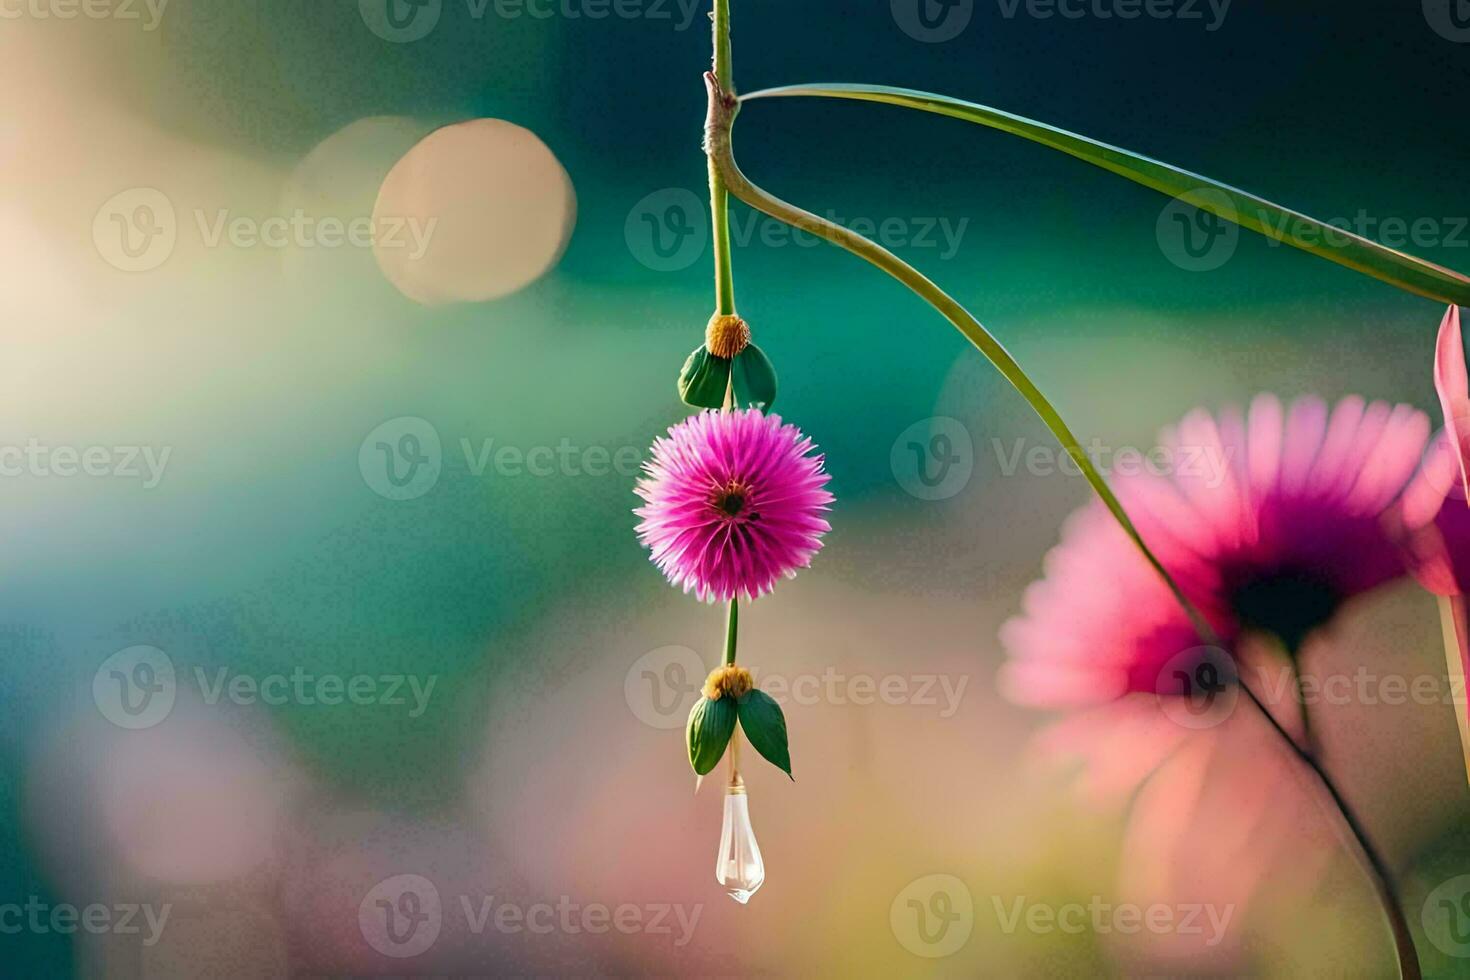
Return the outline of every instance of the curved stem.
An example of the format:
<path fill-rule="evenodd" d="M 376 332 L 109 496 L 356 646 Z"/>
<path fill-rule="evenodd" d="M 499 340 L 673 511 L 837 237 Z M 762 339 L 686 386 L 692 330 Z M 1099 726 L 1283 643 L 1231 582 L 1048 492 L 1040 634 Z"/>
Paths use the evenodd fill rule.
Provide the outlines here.
<path fill-rule="evenodd" d="M 1095 492 L 1188 614 L 1201 636 L 1216 643 L 1213 629 L 1146 544 L 1124 508 L 1060 414 L 1000 342 L 960 304 L 936 284 L 883 247 L 846 228 L 778 199 L 748 180 L 733 159 L 730 128 L 739 102 L 724 92 L 715 76 L 705 75 L 710 91 L 710 124 L 705 139 L 712 166 L 718 169 L 725 185 L 735 197 L 759 211 L 830 242 L 875 265 L 911 289 L 950 321 L 1001 373 L 1019 391 L 1073 459 Z"/>
<path fill-rule="evenodd" d="M 1212 627 L 1149 548 L 1113 492 L 1059 414 L 1009 353 L 966 309 L 926 277 L 887 250 L 852 231 L 772 196 L 748 180 L 734 160 L 731 131 L 740 102 L 725 92 L 715 74 L 705 74 L 711 102 L 705 142 L 712 169 L 716 169 L 730 193 L 753 208 L 794 227 L 809 232 L 868 261 L 903 283 L 937 310 L 980 350 L 1026 399 L 1078 465 L 1088 482 L 1150 565 L 1155 569 L 1192 621 L 1200 637 L 1214 646 L 1220 643 Z M 1304 751 L 1242 680 L 1241 686 L 1294 754 L 1307 766 L 1330 796 L 1355 845 L 1354 852 L 1372 884 L 1393 935 L 1401 974 L 1407 980 L 1421 980 L 1411 934 L 1399 904 L 1387 867 L 1341 793 L 1312 755 Z"/>
<path fill-rule="evenodd" d="M 1298 744 L 1242 678 L 1239 683 L 1242 690 L 1289 748 L 1314 775 L 1316 781 L 1329 795 L 1354 847 L 1349 847 L 1371 883 L 1393 936 L 1401 976 L 1407 980 L 1420 980 L 1421 974 L 1411 932 L 1398 897 L 1388 865 L 1372 843 L 1363 825 L 1334 782 L 1313 754 Z"/>
<path fill-rule="evenodd" d="M 940 94 L 886 86 L 822 83 L 767 89 L 744 96 L 742 101 L 779 97 L 811 96 L 881 103 L 939 114 L 996 129 L 1041 144 L 1174 198 L 1247 229 L 1416 294 L 1449 304 L 1470 305 L 1470 277 L 1383 245 L 1336 224 L 1323 222 L 1229 185 L 1131 151 L 1008 112 Z"/>

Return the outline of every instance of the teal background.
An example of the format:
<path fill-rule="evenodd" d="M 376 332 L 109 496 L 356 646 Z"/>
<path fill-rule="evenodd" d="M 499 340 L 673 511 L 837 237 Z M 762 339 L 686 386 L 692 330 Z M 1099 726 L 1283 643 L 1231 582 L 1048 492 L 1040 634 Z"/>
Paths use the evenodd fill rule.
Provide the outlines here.
<path fill-rule="evenodd" d="M 477 477 L 458 450 L 459 439 L 642 448 L 683 414 L 672 383 L 711 309 L 710 255 L 669 273 L 641 264 L 624 229 L 637 202 L 666 187 L 702 193 L 704 21 L 473 19 L 449 0 L 437 30 L 414 44 L 389 44 L 366 30 L 353 1 L 173 0 L 154 33 L 99 22 L 17 21 L 0 32 L 0 53 L 18 77 L 1 115 L 22 175 L 2 196 L 60 255 L 54 290 L 19 272 L 0 291 L 10 395 L 0 438 L 82 444 L 124 439 L 174 447 L 168 476 L 155 491 L 113 481 L 5 480 L 0 608 L 0 894 L 84 895 L 96 886 L 89 857 L 50 850 L 36 817 L 73 774 L 45 762 L 89 711 L 96 665 L 130 644 L 157 645 L 184 668 L 438 675 L 436 698 L 421 717 L 351 706 L 279 705 L 256 719 L 319 801 L 429 823 L 463 813 L 474 773 L 507 745 L 566 780 L 628 761 L 604 758 L 605 718 L 628 722 L 615 686 L 585 715 L 555 699 L 578 676 L 669 643 L 715 655 L 721 616 L 669 590 L 635 542 L 629 477 Z M 1154 234 L 1163 198 L 1031 144 L 943 119 L 873 106 L 795 100 L 750 104 L 736 130 L 744 171 L 776 194 L 824 214 L 970 221 L 956 256 L 916 247 L 903 254 L 951 291 L 1008 345 L 1083 437 L 1141 446 L 1189 408 L 1244 401 L 1257 391 L 1377 397 L 1435 407 L 1429 369 L 1437 305 L 1246 233 L 1223 268 L 1191 274 L 1168 261 Z M 1004 477 L 990 439 L 1050 444 L 1043 427 L 954 331 L 893 282 L 829 247 L 762 247 L 757 238 L 734 254 L 738 305 L 782 375 L 779 410 L 823 447 L 839 501 L 826 549 L 813 569 L 749 612 L 753 660 L 823 636 L 861 603 L 881 611 L 892 632 L 830 655 L 897 665 L 952 643 L 977 692 L 958 740 L 942 729 L 890 731 L 880 713 L 816 756 L 814 724 L 792 718 L 795 763 L 868 788 L 877 835 L 925 833 L 915 811 L 887 797 L 885 739 L 916 754 L 947 746 L 934 778 L 1000 785 L 1039 717 L 998 701 L 996 632 L 1086 490 L 1079 480 Z M 1415 5 L 1236 4 L 1218 32 L 1172 21 L 1008 20 L 988 3 L 954 42 L 925 45 L 900 31 L 885 4 L 736 2 L 735 71 L 742 90 L 811 79 L 879 82 L 952 93 L 1053 123 L 1211 175 L 1313 215 L 1464 216 L 1470 48 L 1433 33 Z M 407 115 L 431 124 L 490 115 L 532 129 L 556 155 L 577 189 L 578 223 L 561 263 L 519 294 L 493 302 L 427 310 L 396 294 L 365 255 L 285 257 L 225 250 L 177 256 L 155 273 L 125 276 L 105 266 L 88 241 L 97 205 L 126 186 L 156 186 L 186 205 L 268 213 L 311 148 L 355 119 Z M 1451 712 L 1419 725 L 1395 716 L 1340 721 L 1378 733 L 1339 756 L 1371 806 L 1414 894 L 1467 867 L 1470 841 Z M 429 495 L 401 503 L 374 495 L 356 464 L 363 436 L 398 415 L 427 418 L 444 438 L 444 473 Z M 976 476 L 958 497 L 932 504 L 904 494 L 889 463 L 895 436 L 934 415 L 957 417 L 976 439 Z M 771 899 L 765 929 L 806 921 L 813 959 L 734 960 L 736 972 L 796 972 L 857 935 L 871 910 L 795 919 L 803 905 L 826 900 L 794 848 L 774 849 L 769 873 L 810 887 Z M 634 972 L 719 969 L 731 939 L 671 961 L 640 944 L 504 953 L 505 969 Z M 694 856 L 630 841 L 672 879 L 706 881 L 716 815 L 643 803 L 631 768 L 618 804 L 656 841 L 666 820 L 689 830 Z M 1054 960 L 998 938 L 935 970 L 975 968 L 993 954 L 1016 969 L 1109 968 L 1107 954 L 1085 943 Z M 87 973 L 65 936 L 0 936 L 4 959 L 24 975 Z M 759 784 L 765 822 L 862 821 L 865 810 L 816 814 L 772 780 Z M 490 834 L 474 857 L 534 894 L 538 860 Z M 639 732 L 638 756 L 687 797 L 678 734 Z M 1415 631 L 1399 653 L 1437 667 L 1432 602 L 1403 590 Z M 943 834 L 919 850 L 911 876 L 973 860 Z M 1470 231 L 1456 245 L 1411 250 L 1448 267 L 1470 271 Z M 520 717 L 556 707 L 562 742 L 538 744 Z M 917 649 L 898 645 L 906 617 L 937 624 Z M 1436 975 L 1468 975 L 1464 964 L 1425 950 Z M 871 962 L 929 968 L 888 947 Z M 611 825 L 596 811 L 580 815 L 589 836 Z M 879 932 L 891 892 L 873 885 Z M 986 817 L 966 810 L 942 818 L 957 827 Z M 916 803 L 944 807 L 940 782 Z M 1402 819 L 1393 799 L 1425 801 Z M 92 120 L 123 120 L 133 137 Z"/>

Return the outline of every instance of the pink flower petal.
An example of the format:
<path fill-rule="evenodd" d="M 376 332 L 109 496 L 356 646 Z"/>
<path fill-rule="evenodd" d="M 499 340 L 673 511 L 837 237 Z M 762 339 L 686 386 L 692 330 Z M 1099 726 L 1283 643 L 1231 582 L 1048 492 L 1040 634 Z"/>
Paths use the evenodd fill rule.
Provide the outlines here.
<path fill-rule="evenodd" d="M 1466 356 L 1461 330 L 1458 306 L 1450 306 L 1443 320 L 1437 340 L 1434 373 L 1435 383 L 1444 414 L 1446 428 L 1452 435 L 1459 459 L 1461 480 L 1467 489 L 1467 498 L 1470 498 L 1470 381 L 1467 377 Z"/>

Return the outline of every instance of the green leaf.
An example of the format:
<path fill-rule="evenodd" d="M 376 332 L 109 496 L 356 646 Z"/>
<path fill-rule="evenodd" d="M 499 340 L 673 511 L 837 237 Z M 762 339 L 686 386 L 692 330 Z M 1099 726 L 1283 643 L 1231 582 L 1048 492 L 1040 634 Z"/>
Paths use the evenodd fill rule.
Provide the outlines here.
<path fill-rule="evenodd" d="M 723 408 L 731 374 L 731 361 L 712 355 L 702 343 L 687 359 L 681 371 L 678 382 L 678 389 L 681 399 L 688 405 L 703 408 Z"/>
<path fill-rule="evenodd" d="M 686 736 L 689 759 L 696 774 L 703 776 L 713 770 L 720 760 L 734 731 L 737 719 L 737 708 L 730 698 L 712 700 L 701 697 L 691 709 L 686 728 Z"/>
<path fill-rule="evenodd" d="M 926 92 L 882 86 L 822 83 L 768 89 L 743 96 L 741 102 L 770 97 L 811 96 L 877 102 L 936 113 L 1004 131 L 1067 154 L 1261 234 L 1411 292 L 1452 305 L 1470 305 L 1470 278 L 1275 204 L 1250 193 L 1130 151 L 1036 121 L 979 104 Z"/>
<path fill-rule="evenodd" d="M 782 710 L 777 702 L 769 695 L 759 690 L 752 690 L 738 703 L 738 713 L 740 725 L 753 747 L 768 761 L 782 770 L 793 780 L 786 724 Z"/>
<path fill-rule="evenodd" d="M 733 393 L 736 407 L 751 407 L 767 413 L 774 402 L 777 391 L 777 381 L 774 367 L 769 359 L 759 347 L 751 343 L 734 359 L 731 375 L 733 382 Z"/>

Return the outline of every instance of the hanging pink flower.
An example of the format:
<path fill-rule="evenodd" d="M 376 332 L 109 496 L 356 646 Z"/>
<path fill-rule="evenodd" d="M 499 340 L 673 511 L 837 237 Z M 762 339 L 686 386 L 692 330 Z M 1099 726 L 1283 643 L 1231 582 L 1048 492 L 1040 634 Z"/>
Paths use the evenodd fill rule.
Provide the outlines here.
<path fill-rule="evenodd" d="M 793 577 L 798 569 L 808 567 L 830 525 L 822 516 L 835 498 L 825 488 L 829 478 L 811 441 L 779 417 L 751 410 L 701 412 L 670 428 L 667 437 L 656 440 L 635 491 L 646 503 L 634 511 L 642 520 L 636 531 L 652 559 L 673 584 L 707 602 L 755 598 L 770 591 L 781 576 Z"/>

